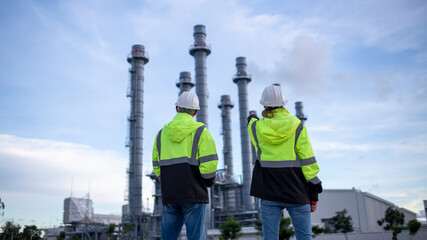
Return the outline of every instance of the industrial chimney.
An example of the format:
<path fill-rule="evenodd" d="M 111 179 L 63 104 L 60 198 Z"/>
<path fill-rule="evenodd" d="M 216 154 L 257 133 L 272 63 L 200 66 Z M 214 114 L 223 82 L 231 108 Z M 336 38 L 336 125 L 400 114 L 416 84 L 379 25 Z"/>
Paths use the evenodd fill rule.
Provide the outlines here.
<path fill-rule="evenodd" d="M 176 83 L 176 85 L 180 90 L 179 94 L 180 96 L 182 92 L 186 91 L 190 91 L 194 84 L 191 79 L 191 73 L 185 71 L 180 73 L 179 82 Z"/>
<path fill-rule="evenodd" d="M 128 212 L 126 218 L 128 221 L 136 226 L 135 230 L 135 234 L 142 233 L 142 153 L 143 129 L 143 98 L 144 66 L 149 60 L 143 45 L 133 45 L 131 55 L 126 59 L 131 65 L 130 71 L 131 75 L 130 80 L 130 90 L 128 93 L 128 97 L 130 97 L 130 103 L 131 110 L 128 118 L 129 124 L 129 139 L 127 145 L 129 147 L 130 163 L 128 171 L 129 179 L 129 184 L 128 199 L 129 203 L 128 208 Z"/>
<path fill-rule="evenodd" d="M 233 168 L 232 149 L 231 126 L 231 116 L 230 111 L 234 106 L 230 99 L 230 95 L 222 95 L 220 104 L 217 106 L 222 110 L 221 114 L 222 120 L 222 124 L 223 146 L 224 164 L 225 172 L 225 176 L 227 180 L 233 179 Z"/>
<path fill-rule="evenodd" d="M 238 88 L 239 109 L 240 121 L 241 144 L 242 158 L 243 182 L 243 204 L 245 210 L 250 210 L 254 209 L 254 204 L 253 197 L 250 196 L 250 187 L 252 175 L 252 164 L 251 145 L 247 127 L 248 107 L 248 96 L 247 85 L 251 80 L 251 76 L 247 73 L 246 68 L 247 66 L 245 57 L 237 57 L 236 60 L 236 64 L 237 72 L 233 78 L 233 82 L 237 84 Z"/>
<path fill-rule="evenodd" d="M 297 118 L 301 120 L 302 124 L 303 123 L 307 120 L 307 116 L 304 115 L 303 110 L 303 102 L 299 101 L 300 102 L 295 102 L 296 116 Z"/>
<path fill-rule="evenodd" d="M 194 40 L 191 46 L 189 51 L 190 55 L 194 57 L 195 61 L 195 71 L 196 93 L 198 95 L 199 101 L 200 109 L 196 115 L 197 121 L 204 123 L 208 127 L 207 101 L 208 96 L 207 89 L 206 57 L 212 52 L 206 42 L 206 33 L 204 25 L 195 25 L 194 28 Z"/>

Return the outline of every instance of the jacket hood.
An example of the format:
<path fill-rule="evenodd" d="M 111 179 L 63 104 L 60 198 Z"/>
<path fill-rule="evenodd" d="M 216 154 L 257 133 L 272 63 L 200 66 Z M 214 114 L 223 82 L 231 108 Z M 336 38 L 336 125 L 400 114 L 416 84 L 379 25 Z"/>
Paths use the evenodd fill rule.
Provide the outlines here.
<path fill-rule="evenodd" d="M 273 109 L 274 115 L 272 118 L 263 118 L 259 120 L 260 127 L 258 128 L 263 138 L 268 142 L 272 144 L 278 144 L 282 143 L 291 137 L 295 132 L 297 128 L 301 121 L 297 117 L 290 115 L 289 111 L 285 108 Z"/>
<path fill-rule="evenodd" d="M 200 122 L 198 122 L 190 115 L 186 113 L 178 113 L 171 122 L 170 122 L 164 126 L 163 130 L 162 130 L 167 137 L 174 142 L 178 142 L 178 143 L 183 141 L 183 139 L 195 131 L 201 126 L 205 125 L 204 124 Z"/>

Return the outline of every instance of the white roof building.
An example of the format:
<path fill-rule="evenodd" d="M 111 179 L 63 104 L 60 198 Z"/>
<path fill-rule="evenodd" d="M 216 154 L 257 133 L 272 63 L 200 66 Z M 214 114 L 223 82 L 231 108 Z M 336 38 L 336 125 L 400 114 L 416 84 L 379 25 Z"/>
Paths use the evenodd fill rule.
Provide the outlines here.
<path fill-rule="evenodd" d="M 405 225 L 411 220 L 416 218 L 416 213 L 413 212 L 404 208 L 400 208 L 394 204 L 369 193 L 354 189 L 325 189 L 319 196 L 319 201 L 317 211 L 312 214 L 312 225 L 324 225 L 326 221 L 336 215 L 336 212 L 346 209 L 348 215 L 352 216 L 353 227 L 355 232 L 379 232 L 383 231 L 382 227 L 377 224 L 377 221 L 385 217 L 385 212 L 388 207 L 397 208 L 405 214 Z M 289 216 L 285 210 L 285 217 Z"/>

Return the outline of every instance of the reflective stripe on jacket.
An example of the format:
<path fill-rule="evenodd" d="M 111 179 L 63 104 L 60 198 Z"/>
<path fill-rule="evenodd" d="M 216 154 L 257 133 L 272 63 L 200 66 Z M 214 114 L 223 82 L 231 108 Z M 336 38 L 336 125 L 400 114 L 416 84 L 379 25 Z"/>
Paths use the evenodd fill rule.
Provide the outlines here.
<path fill-rule="evenodd" d="M 152 158 L 153 162 L 153 169 L 156 175 L 160 178 L 163 204 L 182 201 L 189 202 L 198 202 L 209 203 L 207 188 L 213 185 L 216 174 L 218 158 L 214 141 L 209 132 L 203 123 L 196 122 L 193 117 L 186 113 L 178 113 L 171 122 L 165 125 L 163 129 L 156 135 L 156 139 L 153 148 Z"/>
<path fill-rule="evenodd" d="M 249 135 L 257 153 L 257 160 L 254 167 L 251 188 L 251 195 L 261 198 L 274 201 L 298 204 L 308 204 L 310 199 L 317 200 L 317 193 L 308 192 L 308 183 L 315 184 L 321 184 L 317 175 L 319 168 L 312 150 L 311 144 L 305 127 L 298 118 L 289 114 L 288 110 L 284 108 L 273 109 L 274 116 L 271 118 L 263 118 L 259 120 L 252 118 L 248 124 Z"/>

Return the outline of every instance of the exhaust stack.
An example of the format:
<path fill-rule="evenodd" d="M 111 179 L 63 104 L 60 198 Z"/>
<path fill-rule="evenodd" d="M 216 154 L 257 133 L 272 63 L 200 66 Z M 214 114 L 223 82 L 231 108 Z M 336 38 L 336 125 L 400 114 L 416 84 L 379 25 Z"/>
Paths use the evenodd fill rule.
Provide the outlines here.
<path fill-rule="evenodd" d="M 179 95 L 180 95 L 185 91 L 190 91 L 194 84 L 191 79 L 191 73 L 189 72 L 183 71 L 185 72 L 180 72 L 179 82 L 176 83 L 176 85 L 180 90 Z"/>
<path fill-rule="evenodd" d="M 240 121 L 241 144 L 242 158 L 243 182 L 243 204 L 245 210 L 250 210 L 254 209 L 254 202 L 253 197 L 250 196 L 250 187 L 252 175 L 252 164 L 251 145 L 247 127 L 248 107 L 248 96 L 247 85 L 251 80 L 251 76 L 247 73 L 246 68 L 247 66 L 245 57 L 237 57 L 236 60 L 236 64 L 237 72 L 233 78 L 233 82 L 237 84 L 238 88 L 239 109 Z"/>
<path fill-rule="evenodd" d="M 194 32 L 193 34 L 194 38 L 193 45 L 191 45 L 189 52 L 191 56 L 193 56 L 195 60 L 195 72 L 196 92 L 197 96 L 198 94 L 200 109 L 196 117 L 197 121 L 204 123 L 208 128 L 207 98 L 208 100 L 207 85 L 207 81 L 206 60 L 207 56 L 211 53 L 211 49 L 206 43 L 206 31 L 204 25 L 195 25 L 194 28 Z"/>
<path fill-rule="evenodd" d="M 303 102 L 299 101 L 300 102 L 295 102 L 296 116 L 299 120 L 300 119 L 303 124 L 304 124 L 307 119 L 307 117 L 308 116 L 304 115 L 303 110 Z"/>
<path fill-rule="evenodd" d="M 233 180 L 233 168 L 232 149 L 231 126 L 231 116 L 230 111 L 234 106 L 230 99 L 230 95 L 222 95 L 220 104 L 217 106 L 222 110 L 221 114 L 222 120 L 222 132 L 224 145 L 223 146 L 224 164 L 225 172 L 225 176 L 227 180 Z"/>
<path fill-rule="evenodd" d="M 142 165 L 143 127 L 143 99 L 144 65 L 149 61 L 148 56 L 146 56 L 144 45 L 133 45 L 131 55 L 126 59 L 131 65 L 130 71 L 131 75 L 130 84 L 130 92 L 128 92 L 128 97 L 130 97 L 130 103 L 131 110 L 128 118 L 129 124 L 129 139 L 127 146 L 129 147 L 130 163 L 128 171 L 129 179 L 129 194 L 128 198 L 129 202 L 128 214 L 127 219 L 136 226 L 135 233 L 138 234 L 137 232 L 142 233 Z"/>

